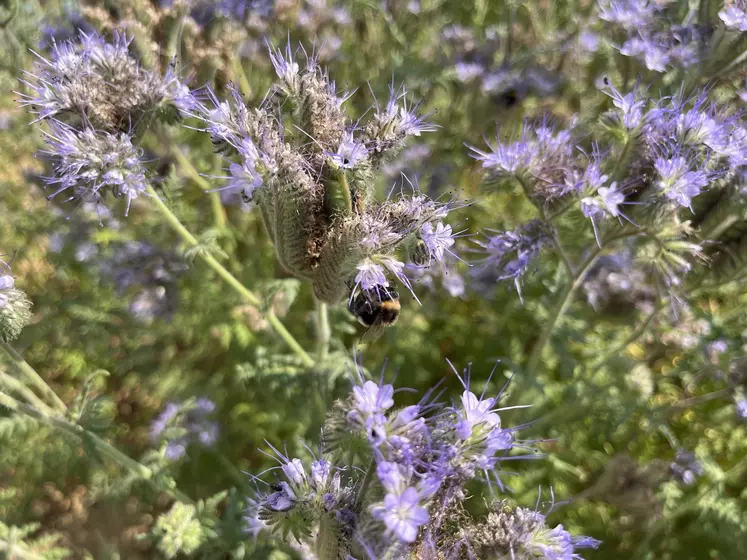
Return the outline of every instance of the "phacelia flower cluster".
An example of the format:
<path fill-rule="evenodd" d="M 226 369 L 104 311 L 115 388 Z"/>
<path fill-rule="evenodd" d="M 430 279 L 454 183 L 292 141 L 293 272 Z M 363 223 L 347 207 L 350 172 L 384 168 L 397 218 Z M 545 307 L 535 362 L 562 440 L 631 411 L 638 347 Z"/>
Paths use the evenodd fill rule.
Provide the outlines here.
<path fill-rule="evenodd" d="M 18 337 L 22 330 L 30 321 L 32 316 L 31 309 L 32 304 L 24 292 L 16 288 L 15 280 L 6 264 L 0 260 L 0 295 L 0 343 L 4 344 L 13 341 Z"/>
<path fill-rule="evenodd" d="M 460 512 L 464 519 L 464 529 L 453 535 L 449 535 L 442 547 L 448 549 L 450 553 L 440 557 L 447 558 L 465 558 L 472 560 L 487 558 L 505 560 L 524 558 L 528 559 L 567 560 L 579 559 L 582 557 L 575 551 L 586 548 L 597 548 L 600 542 L 593 538 L 582 536 L 573 536 L 560 525 L 552 527 L 547 524 L 547 514 L 540 511 L 521 507 L 504 500 L 491 502 L 487 515 L 478 522 L 474 522 L 466 512 Z"/>
<path fill-rule="evenodd" d="M 312 281 L 317 298 L 332 304 L 358 290 L 380 295 L 394 278 L 410 288 L 403 266 L 413 247 L 423 246 L 427 262 L 441 262 L 453 244 L 455 235 L 442 221 L 454 204 L 435 202 L 414 189 L 411 195 L 390 196 L 382 202 L 374 200 L 375 178 L 382 165 L 398 155 L 409 138 L 435 129 L 419 111 L 419 104 L 410 102 L 404 90 L 392 88 L 386 105 L 375 104 L 367 120 L 350 121 L 342 107 L 351 94 L 337 91 L 336 86 L 314 56 L 306 56 L 304 64 L 299 64 L 289 45 L 284 49 L 271 50 L 270 57 L 278 78 L 260 108 L 247 107 L 236 90 L 231 90 L 229 100 L 222 100 L 209 90 L 197 110 L 216 148 L 230 158 L 230 175 L 227 187 L 258 207 L 281 264 L 296 277 Z M 293 126 L 284 125 L 278 115 L 287 110 Z"/>
<path fill-rule="evenodd" d="M 124 132 L 110 132 L 97 131 L 92 128 L 75 129 L 58 121 L 50 121 L 50 131 L 45 131 L 45 137 L 48 147 L 46 152 L 52 159 L 53 175 L 47 178 L 47 184 L 55 190 L 47 198 L 53 198 L 60 194 L 64 193 L 68 202 L 102 204 L 108 195 L 116 199 L 125 199 L 126 203 L 125 215 L 128 215 L 132 201 L 145 193 L 149 185 L 145 169 L 140 159 L 142 151 L 133 145 L 131 136 Z"/>
<path fill-rule="evenodd" d="M 151 441 L 162 444 L 164 456 L 169 460 L 176 461 L 186 456 L 188 445 L 195 444 L 210 447 L 214 446 L 218 438 L 219 432 L 219 424 L 210 418 L 215 410 L 215 404 L 209 399 L 203 397 L 179 403 L 174 402 L 167 404 L 151 425 Z"/>
<path fill-rule="evenodd" d="M 478 252 L 485 256 L 475 262 L 472 271 L 472 276 L 481 287 L 487 287 L 503 280 L 512 280 L 521 297 L 521 281 L 542 249 L 551 240 L 551 234 L 547 227 L 539 220 L 535 220 L 520 226 L 513 230 L 501 231 L 489 230 L 485 232 L 486 240 L 479 240 L 475 242 L 482 248 Z"/>
<path fill-rule="evenodd" d="M 602 91 L 611 98 L 611 109 L 602 114 L 597 126 L 582 130 L 570 124 L 567 128 L 550 127 L 545 119 L 538 125 L 527 122 L 518 138 L 497 141 L 486 150 L 471 148 L 474 156 L 482 165 L 489 180 L 500 180 L 502 185 L 520 188 L 538 210 L 539 218 L 512 231 L 486 231 L 486 240 L 479 242 L 484 258 L 475 263 L 474 273 L 478 282 L 512 280 L 517 284 L 543 246 L 550 242 L 558 250 L 558 231 L 554 219 L 575 208 L 590 222 L 597 245 L 601 248 L 608 239 L 637 238 L 629 248 L 630 256 L 646 274 L 653 273 L 660 287 L 667 291 L 682 285 L 683 278 L 693 267 L 693 261 L 704 257 L 704 246 L 695 239 L 692 219 L 704 223 L 695 214 L 695 203 L 702 193 L 712 190 L 738 190 L 741 186 L 747 165 L 747 129 L 742 115 L 711 103 L 708 90 L 686 98 L 680 95 L 657 98 L 646 95 L 637 84 L 630 92 L 622 93 L 606 81 Z"/>
<path fill-rule="evenodd" d="M 693 24 L 682 24 L 676 13 L 669 13 L 667 3 L 657 2 L 653 0 L 598 0 L 598 17 L 612 27 L 622 41 L 617 47 L 623 56 L 633 57 L 643 62 L 650 71 L 664 72 L 673 67 L 685 68 L 697 63 L 706 37 L 703 29 Z"/>
<path fill-rule="evenodd" d="M 49 59 L 40 56 L 36 66 L 23 82 L 31 93 L 23 94 L 21 102 L 39 115 L 39 119 L 55 118 L 76 127 L 90 126 L 97 130 L 129 131 L 146 113 L 171 106 L 184 115 L 192 110 L 194 101 L 188 90 L 170 68 L 164 75 L 145 69 L 130 53 L 131 38 L 115 32 L 111 43 L 96 33 L 88 34 L 81 32 L 79 40 L 53 44 L 52 53 Z"/>
<path fill-rule="evenodd" d="M 29 93 L 22 94 L 21 102 L 50 126 L 44 133 L 53 173 L 45 179 L 52 191 L 51 198 L 65 192 L 67 202 L 101 204 L 110 196 L 126 200 L 126 214 L 132 202 L 146 191 L 149 183 L 136 136 L 139 127 L 148 126 L 154 117 L 168 122 L 191 111 L 195 102 L 188 89 L 169 66 L 163 74 L 145 68 L 130 52 L 131 39 L 115 31 L 111 43 L 98 34 L 81 32 L 78 42 L 53 43 L 51 58 L 40 57 L 36 67 L 23 82 Z"/>
<path fill-rule="evenodd" d="M 391 384 L 367 380 L 360 375 L 348 399 L 336 403 L 325 424 L 319 457 L 314 457 L 310 465 L 275 450 L 277 481 L 268 483 L 257 480 L 257 492 L 247 513 L 248 529 L 254 533 L 267 530 L 308 542 L 319 558 L 370 557 L 453 559 L 464 558 L 512 558 L 511 553 L 532 552 L 534 558 L 578 558 L 574 550 L 597 544 L 593 539 L 573 538 L 561 527 L 547 528 L 543 514 L 518 509 L 506 511 L 503 516 L 522 518 L 509 533 L 493 536 L 492 547 L 504 546 L 499 557 L 464 553 L 488 547 L 485 527 L 492 520 L 466 520 L 461 504 L 468 498 L 465 485 L 476 478 L 496 483 L 502 488 L 499 476 L 501 461 L 508 456 L 519 458 L 528 445 L 516 438 L 518 428 L 504 425 L 497 398 L 472 392 L 468 375 L 459 378 L 465 388 L 459 401 L 448 406 L 438 403 L 432 390 L 416 404 L 397 409 L 394 398 L 395 390 Z"/>

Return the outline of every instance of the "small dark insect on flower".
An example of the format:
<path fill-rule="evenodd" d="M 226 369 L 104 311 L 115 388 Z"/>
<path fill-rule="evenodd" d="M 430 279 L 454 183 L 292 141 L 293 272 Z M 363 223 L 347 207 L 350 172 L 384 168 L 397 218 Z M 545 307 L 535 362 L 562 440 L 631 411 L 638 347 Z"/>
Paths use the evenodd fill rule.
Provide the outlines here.
<path fill-rule="evenodd" d="M 348 309 L 366 329 L 361 341 L 371 341 L 381 336 L 386 328 L 394 325 L 398 320 L 401 308 L 399 295 L 396 291 L 383 288 L 378 292 L 372 289 L 360 291 L 353 300 L 349 302 Z"/>

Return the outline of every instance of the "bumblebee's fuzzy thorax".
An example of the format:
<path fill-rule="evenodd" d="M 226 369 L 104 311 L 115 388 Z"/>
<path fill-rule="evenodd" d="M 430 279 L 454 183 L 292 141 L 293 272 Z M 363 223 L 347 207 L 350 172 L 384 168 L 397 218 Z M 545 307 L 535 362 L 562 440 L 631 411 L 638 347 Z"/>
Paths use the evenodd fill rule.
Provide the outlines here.
<path fill-rule="evenodd" d="M 382 290 L 378 292 L 371 290 L 361 290 L 348 305 L 349 310 L 363 326 L 368 328 L 363 338 L 376 338 L 382 334 L 385 328 L 393 326 L 399 318 L 401 308 L 398 292 L 391 290 Z"/>

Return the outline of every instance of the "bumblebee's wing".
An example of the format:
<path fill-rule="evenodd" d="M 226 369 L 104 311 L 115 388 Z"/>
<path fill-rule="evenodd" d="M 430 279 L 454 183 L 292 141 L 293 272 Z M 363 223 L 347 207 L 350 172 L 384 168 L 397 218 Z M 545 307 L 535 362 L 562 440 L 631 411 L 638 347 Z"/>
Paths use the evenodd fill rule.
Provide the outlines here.
<path fill-rule="evenodd" d="M 367 329 L 361 336 L 359 343 L 367 343 L 372 342 L 376 340 L 381 337 L 387 328 L 387 327 L 380 322 L 381 321 L 377 321 Z"/>

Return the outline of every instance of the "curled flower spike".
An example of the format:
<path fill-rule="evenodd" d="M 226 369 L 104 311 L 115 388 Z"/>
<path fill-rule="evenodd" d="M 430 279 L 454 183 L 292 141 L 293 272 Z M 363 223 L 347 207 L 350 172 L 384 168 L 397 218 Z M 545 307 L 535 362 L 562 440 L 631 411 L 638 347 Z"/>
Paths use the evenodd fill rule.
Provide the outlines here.
<path fill-rule="evenodd" d="M 536 124 L 525 122 L 519 139 L 503 142 L 498 135 L 494 146 L 487 142 L 490 152 L 469 146 L 474 158 L 482 162 L 482 166 L 487 170 L 490 179 L 497 180 L 512 178 L 517 180 L 528 195 L 544 203 L 561 197 L 568 193 L 566 185 L 574 157 L 573 134 L 573 120 L 568 128 L 557 128 L 551 125 L 549 119 L 545 118 Z"/>

